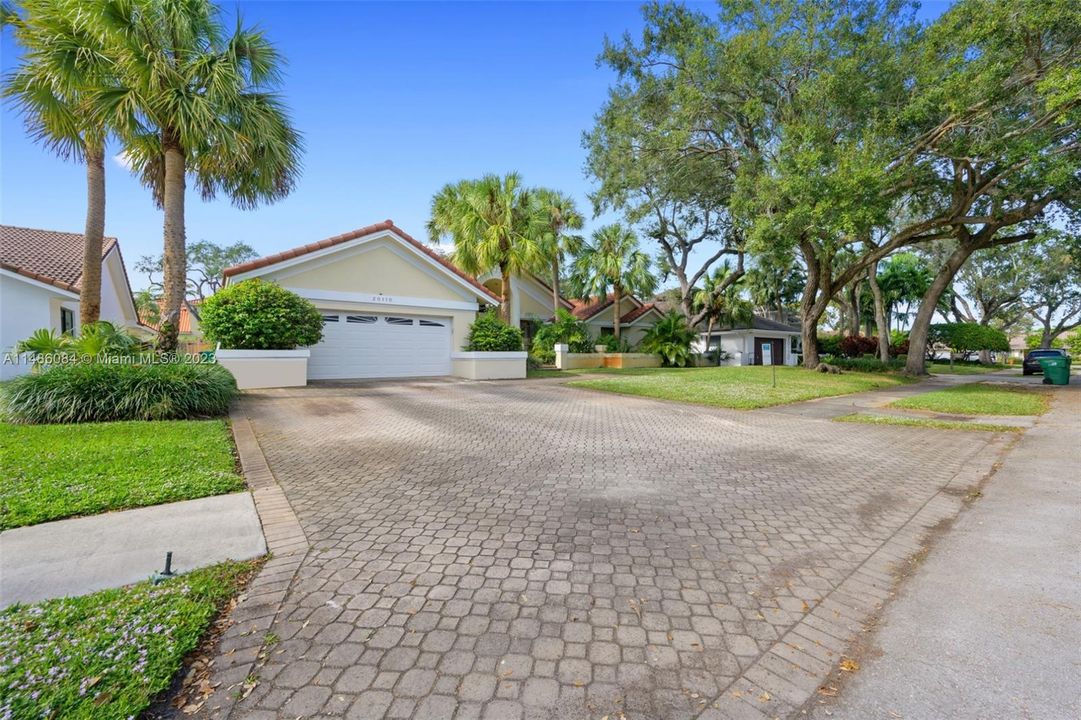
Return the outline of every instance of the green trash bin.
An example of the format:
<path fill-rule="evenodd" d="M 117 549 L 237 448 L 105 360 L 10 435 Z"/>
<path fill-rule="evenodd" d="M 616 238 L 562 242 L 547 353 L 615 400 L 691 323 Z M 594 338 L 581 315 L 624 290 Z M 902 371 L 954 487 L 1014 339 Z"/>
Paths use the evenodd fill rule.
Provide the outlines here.
<path fill-rule="evenodd" d="M 1048 358 L 1040 358 L 1039 362 L 1043 370 L 1045 384 L 1066 385 L 1069 383 L 1070 367 L 1071 362 L 1069 357 L 1052 357 Z"/>

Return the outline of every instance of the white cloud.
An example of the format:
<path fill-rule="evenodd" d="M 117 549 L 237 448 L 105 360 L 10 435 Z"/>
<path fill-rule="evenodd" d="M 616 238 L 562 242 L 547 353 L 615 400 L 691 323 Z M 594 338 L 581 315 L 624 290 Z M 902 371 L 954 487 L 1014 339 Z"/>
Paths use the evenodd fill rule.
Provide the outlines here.
<path fill-rule="evenodd" d="M 121 167 L 130 172 L 132 168 L 132 162 L 126 151 L 122 151 L 114 156 L 113 160 Z"/>

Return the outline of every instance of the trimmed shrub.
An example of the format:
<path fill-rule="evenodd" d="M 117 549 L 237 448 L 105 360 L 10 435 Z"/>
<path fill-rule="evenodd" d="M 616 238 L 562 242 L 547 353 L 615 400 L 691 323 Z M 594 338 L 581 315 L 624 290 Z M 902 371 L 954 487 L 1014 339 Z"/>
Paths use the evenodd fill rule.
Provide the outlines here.
<path fill-rule="evenodd" d="M 138 364 L 112 362 L 58 365 L 39 373 L 20 376 L 0 386 L 0 412 L 11 422 L 33 424 L 95 422 L 126 420 L 162 420 L 220 416 L 226 414 L 237 389 L 235 380 L 229 371 L 219 365 L 190 363 Z"/>
<path fill-rule="evenodd" d="M 867 357 L 853 358 L 830 356 L 827 362 L 842 369 L 863 372 L 888 372 L 902 370 L 905 365 L 905 360 L 900 358 L 891 359 L 889 363 L 884 363 L 875 356 Z"/>
<path fill-rule="evenodd" d="M 470 328 L 464 349 L 468 351 L 522 351 L 523 339 L 521 330 L 510 326 L 503 322 L 494 311 L 486 311 L 479 314 Z"/>
<path fill-rule="evenodd" d="M 1007 336 L 1000 330 L 976 323 L 940 323 L 931 325 L 929 329 L 928 344 L 929 349 L 937 344 L 945 346 L 955 353 L 959 353 L 966 357 L 972 353 L 984 350 L 993 351 L 1009 351 L 1009 342 Z"/>
<path fill-rule="evenodd" d="M 693 363 L 693 357 L 690 348 L 697 335 L 696 331 L 688 325 L 686 318 L 679 311 L 671 310 L 648 330 L 640 343 L 640 349 L 644 352 L 661 355 L 663 365 L 667 367 L 685 367 Z"/>
<path fill-rule="evenodd" d="M 311 302 L 273 283 L 254 278 L 226 287 L 205 300 L 201 309 L 200 324 L 207 339 L 221 344 L 223 349 L 248 349 L 253 350 L 290 349 L 317 344 L 322 337 L 323 325 L 321 314 Z"/>
<path fill-rule="evenodd" d="M 878 342 L 877 337 L 868 337 L 860 335 L 851 335 L 841 338 L 838 344 L 838 354 L 845 357 L 852 358 L 859 358 L 865 355 L 876 355 L 878 348 Z"/>
<path fill-rule="evenodd" d="M 840 347 L 841 336 L 835 334 L 818 336 L 817 341 L 819 353 L 822 355 L 838 356 L 841 354 Z"/>
<path fill-rule="evenodd" d="M 556 314 L 554 321 L 550 323 L 546 323 L 539 328 L 533 338 L 531 353 L 540 363 L 549 364 L 554 362 L 555 357 L 554 348 L 555 344 L 568 344 L 570 353 L 588 353 L 593 352 L 593 340 L 585 323 L 579 320 L 566 310 L 560 309 Z"/>

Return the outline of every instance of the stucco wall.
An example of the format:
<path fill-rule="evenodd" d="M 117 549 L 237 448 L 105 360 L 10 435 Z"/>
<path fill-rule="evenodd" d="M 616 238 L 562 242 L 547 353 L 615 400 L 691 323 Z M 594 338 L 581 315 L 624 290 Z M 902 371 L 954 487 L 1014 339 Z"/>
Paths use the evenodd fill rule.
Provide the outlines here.
<path fill-rule="evenodd" d="M 309 350 L 280 351 L 218 350 L 215 355 L 217 363 L 230 371 L 236 379 L 238 388 L 245 389 L 284 387 L 298 387 L 307 385 L 307 367 Z"/>
<path fill-rule="evenodd" d="M 274 280 L 286 287 L 364 293 L 460 301 L 473 299 L 468 292 L 455 287 L 452 279 L 443 280 L 436 275 L 442 270 L 423 267 L 429 261 L 414 257 L 409 250 L 388 239 L 381 239 L 353 248 L 337 252 L 292 266 L 279 269 L 272 269 L 261 277 Z"/>
<path fill-rule="evenodd" d="M 37 329 L 50 328 L 59 332 L 61 328 L 60 310 L 62 306 L 72 310 L 78 324 L 78 301 L 67 297 L 62 293 L 36 283 L 28 282 L 5 273 L 0 275 L 0 379 L 8 379 L 29 371 L 30 365 L 7 362 L 4 354 L 12 352 L 15 344 L 27 338 Z"/>
<path fill-rule="evenodd" d="M 461 352 L 452 354 L 452 373 L 456 376 L 474 380 L 513 379 L 525 378 L 527 373 L 527 352 Z"/>

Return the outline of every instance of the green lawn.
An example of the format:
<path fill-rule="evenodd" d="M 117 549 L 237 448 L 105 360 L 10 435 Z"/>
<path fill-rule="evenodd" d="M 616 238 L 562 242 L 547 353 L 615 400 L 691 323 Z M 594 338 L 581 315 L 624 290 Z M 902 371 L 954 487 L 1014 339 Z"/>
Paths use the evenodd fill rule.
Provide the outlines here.
<path fill-rule="evenodd" d="M 937 374 L 972 375 L 983 374 L 1008 369 L 1010 366 L 1004 364 L 982 365 L 975 365 L 956 363 L 951 367 L 948 362 L 936 362 L 927 364 L 928 373 Z"/>
<path fill-rule="evenodd" d="M 243 489 L 244 483 L 237 471 L 229 429 L 223 420 L 202 421 L 141 421 L 63 425 L 0 425 L 0 530 L 76 516 L 215 495 Z"/>
<path fill-rule="evenodd" d="M 794 367 L 776 367 L 777 386 L 772 388 L 772 368 L 760 366 L 737 367 L 671 368 L 608 371 L 619 377 L 602 377 L 571 381 L 570 386 L 634 395 L 730 408 L 749 409 L 789 403 L 821 397 L 841 395 L 902 384 L 908 381 L 900 376 L 877 373 L 846 372 L 839 375 L 825 374 Z"/>
<path fill-rule="evenodd" d="M 236 563 L 232 562 L 190 572 L 156 586 L 144 582 L 124 588 L 102 591 L 82 597 L 51 600 L 32 605 L 16 605 L 0 611 L 0 717 L 24 718 L 119 719 L 138 716 L 171 681 L 186 654 L 193 650 L 223 604 L 233 595 L 258 562 Z"/>
<path fill-rule="evenodd" d="M 857 413 L 834 418 L 838 422 L 843 422 L 878 425 L 907 426 L 948 430 L 1005 432 L 1019 432 L 1024 431 L 1022 427 L 995 424 L 937 420 L 929 418 L 891 416 L 859 414 Z"/>
<path fill-rule="evenodd" d="M 903 399 L 892 403 L 894 407 L 961 415 L 999 415 L 1006 416 L 1039 415 L 1047 410 L 1049 399 L 1046 393 L 1021 387 L 980 383 L 956 386 Z"/>

